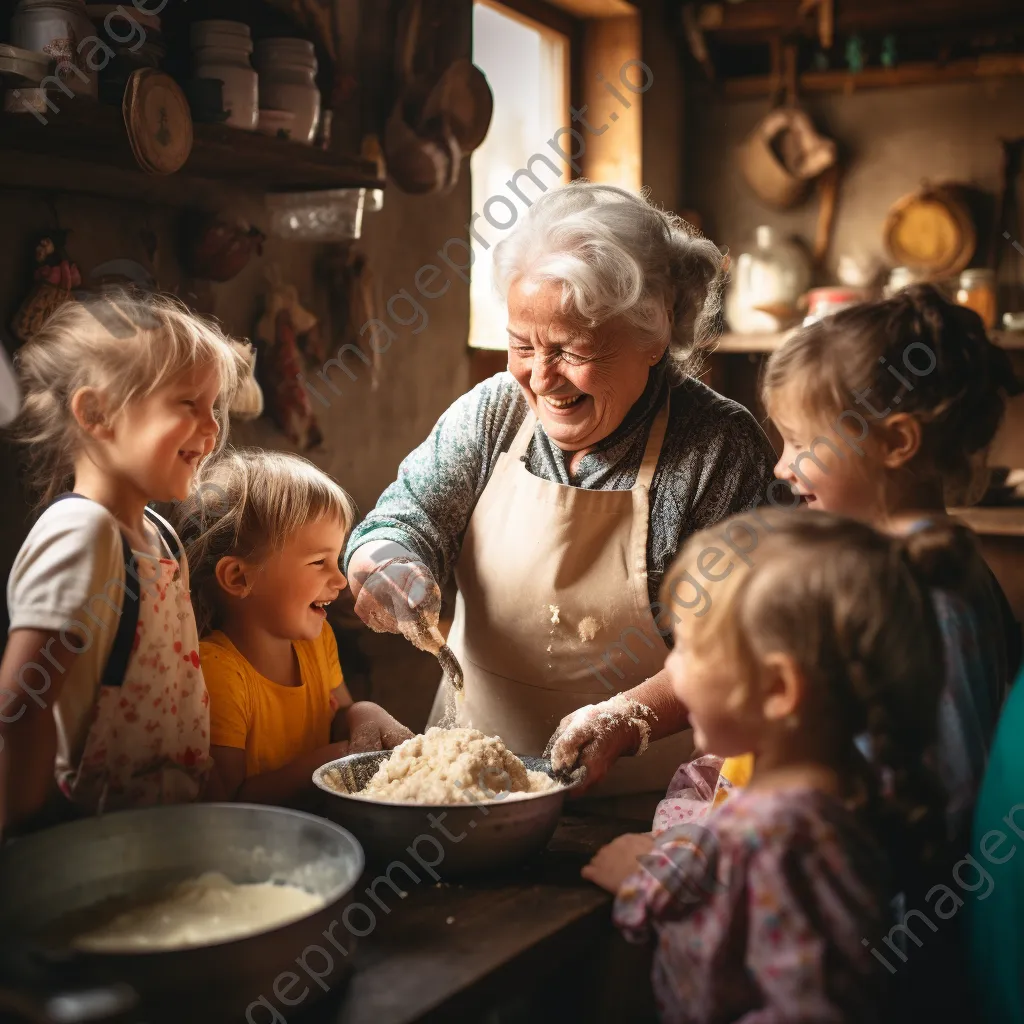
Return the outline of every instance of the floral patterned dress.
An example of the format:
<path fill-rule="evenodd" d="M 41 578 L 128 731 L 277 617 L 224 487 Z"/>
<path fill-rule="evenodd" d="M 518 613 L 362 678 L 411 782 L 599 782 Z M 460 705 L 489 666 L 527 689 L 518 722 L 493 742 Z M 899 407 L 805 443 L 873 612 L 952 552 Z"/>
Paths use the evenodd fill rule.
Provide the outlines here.
<path fill-rule="evenodd" d="M 800 788 L 781 791 L 739 791 L 700 824 L 674 824 L 657 836 L 654 850 L 622 886 L 615 901 L 614 920 L 630 941 L 642 942 L 656 935 L 653 982 L 661 1020 L 675 1024 L 708 1024 L 740 1021 L 744 1024 L 873 1024 L 881 1018 L 889 972 L 871 955 L 869 942 L 886 933 L 891 893 L 886 860 L 882 850 L 843 804 L 818 790 Z"/>

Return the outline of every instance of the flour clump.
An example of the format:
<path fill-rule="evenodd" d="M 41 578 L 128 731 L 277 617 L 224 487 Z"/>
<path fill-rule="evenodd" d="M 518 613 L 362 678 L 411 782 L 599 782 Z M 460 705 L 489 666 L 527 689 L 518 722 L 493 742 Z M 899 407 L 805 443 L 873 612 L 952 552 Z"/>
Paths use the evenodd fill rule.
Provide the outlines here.
<path fill-rule="evenodd" d="M 384 801 L 435 805 L 483 802 L 542 792 L 556 787 L 554 780 L 542 772 L 528 770 L 521 760 L 506 748 L 502 740 L 473 729 L 446 729 L 434 727 L 398 745 L 358 795 Z"/>

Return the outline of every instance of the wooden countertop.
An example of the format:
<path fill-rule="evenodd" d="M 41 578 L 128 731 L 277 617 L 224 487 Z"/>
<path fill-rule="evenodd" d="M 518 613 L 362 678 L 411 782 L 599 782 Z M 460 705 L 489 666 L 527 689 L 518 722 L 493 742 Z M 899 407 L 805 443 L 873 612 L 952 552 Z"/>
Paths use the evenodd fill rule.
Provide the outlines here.
<path fill-rule="evenodd" d="M 505 877 L 411 886 L 404 901 L 395 901 L 389 915 L 378 913 L 376 930 L 356 945 L 352 960 L 353 974 L 339 1004 L 327 996 L 330 1007 L 309 1018 L 309 1024 L 410 1024 L 415 1021 L 464 1020 L 540 987 L 579 978 L 571 964 L 591 949 L 618 938 L 610 919 L 611 896 L 580 878 L 579 869 L 599 847 L 623 832 L 647 830 L 650 820 L 564 816 L 547 850 L 530 864 Z"/>
<path fill-rule="evenodd" d="M 1024 507 L 973 507 L 949 509 L 950 514 L 961 520 L 978 534 L 983 536 L 1024 537 Z"/>

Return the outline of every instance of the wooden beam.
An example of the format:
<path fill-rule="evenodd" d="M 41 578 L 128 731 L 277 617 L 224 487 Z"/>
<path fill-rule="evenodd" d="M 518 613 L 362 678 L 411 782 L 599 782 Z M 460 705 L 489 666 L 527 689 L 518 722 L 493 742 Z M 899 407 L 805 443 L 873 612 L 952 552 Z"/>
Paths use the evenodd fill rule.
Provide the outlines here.
<path fill-rule="evenodd" d="M 835 32 L 885 31 L 916 27 L 934 28 L 969 25 L 998 20 L 1015 20 L 1024 26 L 1024 8 L 1018 0 L 941 0 L 836 0 L 833 19 Z M 815 21 L 801 16 L 801 0 L 747 0 L 739 4 L 718 2 L 701 4 L 697 21 L 704 31 L 722 35 L 756 37 L 771 34 L 800 32 L 809 36 L 815 36 L 821 28 Z"/>
<path fill-rule="evenodd" d="M 798 76 L 798 91 L 803 94 L 816 93 L 854 92 L 860 90 L 962 81 L 999 77 L 1024 76 L 1024 54 L 1007 54 L 955 61 L 945 65 L 930 63 L 910 63 L 892 68 L 868 68 L 858 73 L 840 71 L 808 72 Z M 723 84 L 725 97 L 733 99 L 753 98 L 771 95 L 777 83 L 771 76 L 752 76 L 726 80 Z"/>
<path fill-rule="evenodd" d="M 489 0 L 496 7 L 504 7 L 525 17 L 541 24 L 572 39 L 582 28 L 580 21 L 560 8 L 543 0 Z"/>

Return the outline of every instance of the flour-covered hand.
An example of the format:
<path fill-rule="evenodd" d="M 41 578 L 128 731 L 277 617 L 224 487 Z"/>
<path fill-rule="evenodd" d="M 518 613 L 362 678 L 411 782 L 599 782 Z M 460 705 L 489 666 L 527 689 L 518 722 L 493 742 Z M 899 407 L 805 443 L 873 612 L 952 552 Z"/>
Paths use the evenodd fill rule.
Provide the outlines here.
<path fill-rule="evenodd" d="M 363 555 L 363 549 L 356 550 L 349 568 L 349 577 L 355 599 L 355 612 L 369 627 L 379 632 L 403 633 L 415 642 L 415 633 L 437 626 L 441 604 L 440 589 L 427 566 L 404 548 L 390 544 Z"/>
<path fill-rule="evenodd" d="M 619 694 L 610 700 L 594 705 L 588 705 L 563 718 L 548 744 L 545 755 L 551 758 L 553 770 L 557 773 L 570 775 L 576 784 L 572 792 L 572 796 L 580 796 L 602 780 L 621 756 L 643 752 L 649 728 L 634 712 L 635 705 Z"/>

